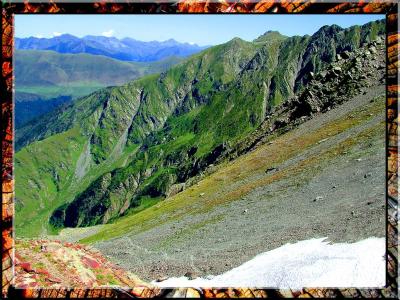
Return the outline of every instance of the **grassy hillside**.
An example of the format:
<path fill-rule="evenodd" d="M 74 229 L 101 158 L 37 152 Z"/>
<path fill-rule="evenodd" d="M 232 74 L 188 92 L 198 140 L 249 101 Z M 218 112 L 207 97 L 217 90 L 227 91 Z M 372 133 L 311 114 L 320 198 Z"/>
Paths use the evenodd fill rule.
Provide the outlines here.
<path fill-rule="evenodd" d="M 139 77 L 152 73 L 158 73 L 163 71 L 182 60 L 182 58 L 172 57 L 159 61 L 149 63 L 131 62 L 126 62 L 99 55 L 94 55 L 81 53 L 75 54 L 61 54 L 53 51 L 41 50 L 16 50 L 15 55 L 15 67 L 16 91 L 21 92 L 37 94 L 44 98 L 53 98 L 62 95 L 69 95 L 75 97 L 86 95 L 96 90 L 107 86 L 120 85 Z"/>
<path fill-rule="evenodd" d="M 267 33 L 255 42 L 247 42 L 236 38 L 224 44 L 209 48 L 160 74 L 149 75 L 119 87 L 112 87 L 95 92 L 74 102 L 20 129 L 16 137 L 16 161 L 29 160 L 34 163 L 19 163 L 16 168 L 16 179 L 19 175 L 22 183 L 16 186 L 16 193 L 19 203 L 17 209 L 20 219 L 16 220 L 16 233 L 31 237 L 44 231 L 65 226 L 84 226 L 111 222 L 124 214 L 142 212 L 166 197 L 182 190 L 194 176 L 200 176 L 211 165 L 221 163 L 245 138 L 250 137 L 281 103 L 298 92 L 306 89 L 306 83 L 311 81 L 310 72 L 318 72 L 329 66 L 336 56 L 323 56 L 327 52 L 336 54 L 348 48 L 358 48 L 370 38 L 355 43 L 347 37 L 348 30 L 328 27 L 311 36 L 288 38 L 275 33 Z M 56 145 L 51 140 L 58 136 L 64 140 L 57 145 L 57 151 L 66 154 L 47 161 L 42 155 Z M 30 178 L 44 179 L 39 188 L 47 192 L 30 194 Z M 270 125 L 279 128 L 284 122 L 277 115 Z M 354 31 L 359 35 L 377 25 L 367 25 Z M 333 71 L 328 71 L 336 86 L 341 83 Z M 377 22 L 380 33 L 384 32 L 384 22 Z M 28 220 L 35 218 L 35 226 L 29 226 Z M 304 99 L 318 91 L 304 93 Z M 350 72 L 351 67 L 346 65 L 346 72 Z M 72 139 L 75 143 L 64 143 Z"/>

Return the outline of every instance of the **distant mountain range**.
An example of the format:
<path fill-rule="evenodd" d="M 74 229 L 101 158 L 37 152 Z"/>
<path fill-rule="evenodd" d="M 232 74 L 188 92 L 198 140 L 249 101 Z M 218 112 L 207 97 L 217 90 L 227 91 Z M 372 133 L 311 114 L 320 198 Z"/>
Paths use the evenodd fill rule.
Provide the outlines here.
<path fill-rule="evenodd" d="M 97 55 L 101 55 L 124 61 L 129 61 L 144 62 L 157 61 L 172 56 L 185 57 L 196 53 L 208 47 L 209 46 L 199 46 L 195 44 L 181 43 L 171 39 L 162 42 L 158 41 L 144 42 L 130 38 L 118 39 L 114 37 L 94 36 L 86 36 L 81 38 L 68 34 L 64 34 L 59 36 L 51 38 L 38 38 L 34 37 L 24 38 L 15 38 L 15 48 L 19 50 L 52 50 L 61 53 L 85 53 Z"/>

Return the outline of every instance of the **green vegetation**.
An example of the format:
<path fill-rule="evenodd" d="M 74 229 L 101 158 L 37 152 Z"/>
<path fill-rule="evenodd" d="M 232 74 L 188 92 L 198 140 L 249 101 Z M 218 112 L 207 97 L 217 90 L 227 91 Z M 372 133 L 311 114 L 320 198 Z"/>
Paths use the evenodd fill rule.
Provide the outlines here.
<path fill-rule="evenodd" d="M 75 54 L 63 54 L 52 51 L 42 50 L 17 50 L 15 54 L 15 68 L 16 88 L 17 92 L 21 92 L 37 94 L 44 99 L 56 98 L 56 97 L 69 95 L 75 98 L 86 95 L 94 91 L 107 86 L 120 85 L 132 80 L 151 73 L 158 73 L 167 69 L 183 60 L 182 58 L 172 57 L 159 61 L 146 63 L 136 62 L 126 62 L 99 55 L 94 55 L 81 53 Z"/>
<path fill-rule="evenodd" d="M 50 100 L 57 97 L 67 95 L 75 98 L 89 94 L 106 86 L 105 85 L 95 81 L 90 82 L 78 81 L 80 82 L 73 83 L 66 85 L 54 85 L 46 86 L 42 85 L 26 86 L 22 85 L 17 87 L 18 92 L 29 93 L 40 96 L 44 100 Z"/>
<path fill-rule="evenodd" d="M 72 129 L 52 136 L 45 141 L 38 141 L 23 149 L 15 155 L 15 175 L 18 181 L 18 188 L 16 188 L 16 209 L 15 224 L 16 230 L 20 236 L 29 235 L 30 232 L 41 233 L 47 222 L 42 221 L 48 219 L 54 207 L 63 203 L 59 194 L 66 190 L 73 182 L 74 167 L 82 150 L 83 139 L 78 133 L 77 128 Z"/>
<path fill-rule="evenodd" d="M 225 44 L 209 48 L 160 74 L 148 75 L 119 87 L 109 87 L 77 100 L 72 104 L 29 124 L 18 131 L 16 139 L 16 181 L 21 182 L 16 185 L 17 206 L 16 231 L 18 236 L 34 236 L 44 232 L 54 232 L 63 227 L 86 226 L 116 221 L 111 233 L 108 228 L 86 241 L 90 242 L 106 237 L 117 236 L 131 230 L 143 230 L 160 218 L 161 213 L 172 217 L 174 211 L 184 214 L 189 201 L 199 203 L 190 213 L 199 212 L 224 201 L 231 201 L 255 186 L 251 184 L 242 190 L 234 190 L 217 199 L 198 200 L 199 193 L 213 193 L 218 187 L 209 180 L 232 180 L 233 175 L 239 176 L 238 169 L 230 170 L 231 174 L 226 174 L 222 177 L 204 180 L 200 188 L 191 188 L 169 200 L 163 201 L 170 191 L 194 176 L 200 174 L 211 164 L 219 163 L 218 159 L 223 152 L 233 148 L 263 122 L 267 112 L 302 88 L 311 71 L 316 72 L 324 68 L 334 57 L 328 56 L 325 60 L 319 59 L 327 53 L 334 53 L 345 46 L 358 47 L 339 29 L 326 28 L 313 36 L 287 38 L 274 33 L 266 34 L 252 44 L 236 38 Z M 268 154 L 268 161 L 274 165 L 296 153 L 300 147 L 295 143 L 282 153 L 283 146 Z M 265 168 L 265 154 L 256 161 L 248 161 L 246 165 L 241 165 L 241 158 L 237 159 L 241 174 L 255 170 L 250 167 Z M 310 145 L 323 137 L 323 132 L 297 142 L 304 146 Z M 351 125 L 344 121 L 326 128 L 334 132 Z M 384 26 L 382 22 L 377 28 L 383 33 Z M 311 53 L 307 48 L 316 48 Z"/>

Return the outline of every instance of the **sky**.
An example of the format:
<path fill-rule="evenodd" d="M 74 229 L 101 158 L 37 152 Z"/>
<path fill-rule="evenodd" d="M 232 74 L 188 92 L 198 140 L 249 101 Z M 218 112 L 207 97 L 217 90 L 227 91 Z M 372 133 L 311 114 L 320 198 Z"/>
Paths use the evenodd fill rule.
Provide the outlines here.
<path fill-rule="evenodd" d="M 43 38 L 48 38 L 67 33 L 79 37 L 94 35 L 121 38 L 128 37 L 143 41 L 163 41 L 171 38 L 181 42 L 195 43 L 199 45 L 214 45 L 223 43 L 235 37 L 239 37 L 247 41 L 251 41 L 269 30 L 275 30 L 287 36 L 313 34 L 322 26 L 336 24 L 344 28 L 356 25 L 361 25 L 374 20 L 383 19 L 385 15 L 353 15 L 349 14 L 343 15 L 275 15 L 257 14 L 235 15 L 231 14 L 209 15 L 205 14 L 191 15 L 21 15 L 16 14 L 15 19 L 15 36 L 20 38 L 33 36 Z"/>

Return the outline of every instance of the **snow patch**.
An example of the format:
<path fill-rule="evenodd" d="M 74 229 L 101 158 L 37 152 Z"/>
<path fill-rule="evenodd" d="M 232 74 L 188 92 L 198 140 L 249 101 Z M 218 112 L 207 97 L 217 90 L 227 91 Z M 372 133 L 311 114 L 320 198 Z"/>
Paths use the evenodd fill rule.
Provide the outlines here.
<path fill-rule="evenodd" d="M 372 237 L 355 243 L 343 243 L 331 244 L 325 238 L 313 239 L 298 242 L 294 244 L 288 244 L 273 250 L 258 255 L 240 266 L 220 275 L 214 276 L 210 275 L 205 278 L 198 278 L 191 280 L 185 277 L 177 278 L 173 277 L 161 282 L 152 282 L 152 284 L 162 287 L 255 287 L 287 288 L 298 289 L 305 287 L 383 287 L 385 283 L 386 264 L 385 259 L 385 239 Z"/>
<path fill-rule="evenodd" d="M 114 35 L 114 31 L 115 30 L 111 29 L 110 30 L 103 32 L 102 33 L 103 36 L 108 37 L 112 37 Z"/>

